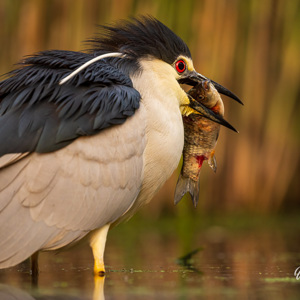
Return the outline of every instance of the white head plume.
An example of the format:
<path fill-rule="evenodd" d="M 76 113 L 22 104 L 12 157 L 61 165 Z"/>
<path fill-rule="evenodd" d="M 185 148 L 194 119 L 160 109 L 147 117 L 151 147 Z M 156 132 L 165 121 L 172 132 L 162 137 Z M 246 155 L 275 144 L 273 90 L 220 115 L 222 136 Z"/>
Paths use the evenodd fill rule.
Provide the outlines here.
<path fill-rule="evenodd" d="M 61 85 L 68 81 L 69 80 L 81 71 L 87 67 L 95 62 L 105 58 L 112 57 L 118 57 L 122 58 L 126 55 L 119 52 L 111 52 L 113 53 L 109 53 L 103 54 L 92 59 L 88 61 L 79 67 L 67 76 L 60 80 L 59 85 Z"/>

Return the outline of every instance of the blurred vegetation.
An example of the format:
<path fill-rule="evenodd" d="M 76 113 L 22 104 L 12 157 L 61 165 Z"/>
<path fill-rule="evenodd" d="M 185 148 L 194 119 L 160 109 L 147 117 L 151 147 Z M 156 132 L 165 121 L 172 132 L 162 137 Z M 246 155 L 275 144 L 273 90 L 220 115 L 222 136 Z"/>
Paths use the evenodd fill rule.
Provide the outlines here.
<path fill-rule="evenodd" d="M 205 164 L 201 176 L 201 191 L 200 208 L 194 211 L 191 202 L 184 199 L 176 210 L 179 216 L 194 215 L 198 216 L 206 212 L 219 211 L 237 212 L 243 211 L 264 213 L 300 209 L 299 200 L 300 165 L 299 158 L 300 132 L 299 105 L 300 89 L 300 1 L 270 0 L 261 1 L 215 0 L 177 0 L 43 0 L 0 0 L 0 74 L 6 73 L 25 55 L 47 49 L 59 49 L 80 50 L 84 49 L 83 41 L 95 34 L 97 24 L 110 23 L 118 19 L 143 14 L 153 15 L 171 28 L 186 41 L 191 50 L 196 70 L 220 83 L 236 93 L 245 102 L 243 107 L 224 97 L 227 120 L 240 130 L 239 135 L 222 128 L 216 152 L 218 167 L 217 174 L 213 174 Z M 173 210 L 173 195 L 178 174 L 178 170 L 148 207 L 145 216 L 150 211 L 158 216 L 164 212 Z"/>

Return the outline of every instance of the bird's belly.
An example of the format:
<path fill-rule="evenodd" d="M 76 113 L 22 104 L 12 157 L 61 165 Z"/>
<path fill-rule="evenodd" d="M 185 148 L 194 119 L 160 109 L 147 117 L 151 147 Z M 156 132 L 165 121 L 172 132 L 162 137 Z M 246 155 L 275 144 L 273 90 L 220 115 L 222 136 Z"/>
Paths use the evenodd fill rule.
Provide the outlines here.
<path fill-rule="evenodd" d="M 149 124 L 150 128 L 147 135 L 147 143 L 144 155 L 144 177 L 143 184 L 145 191 L 148 190 L 150 194 L 146 202 L 150 201 L 151 199 L 158 190 L 172 174 L 178 165 L 182 153 L 184 141 L 184 135 L 182 121 L 180 113 L 172 115 L 168 114 L 167 118 L 163 119 L 164 116 L 157 116 L 163 121 L 161 125 L 155 122 L 154 124 Z"/>
<path fill-rule="evenodd" d="M 152 100 L 150 108 L 145 105 L 147 118 L 146 133 L 146 147 L 144 153 L 144 163 L 143 182 L 142 187 L 137 199 L 133 204 L 129 211 L 120 219 L 117 221 L 119 222 L 130 217 L 143 205 L 149 202 L 175 170 L 179 163 L 182 153 L 184 141 L 184 132 L 181 114 L 178 105 L 173 107 L 173 109 L 167 109 L 161 108 L 161 103 L 158 103 L 157 110 Z"/>

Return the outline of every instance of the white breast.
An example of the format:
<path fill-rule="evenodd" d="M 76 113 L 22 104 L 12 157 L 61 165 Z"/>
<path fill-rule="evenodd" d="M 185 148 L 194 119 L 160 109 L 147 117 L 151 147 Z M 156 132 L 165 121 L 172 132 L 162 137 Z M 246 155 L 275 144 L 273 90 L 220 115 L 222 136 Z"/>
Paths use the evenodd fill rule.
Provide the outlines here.
<path fill-rule="evenodd" d="M 178 165 L 182 153 L 184 141 L 184 132 L 182 118 L 179 107 L 182 98 L 185 94 L 177 82 L 173 73 L 173 68 L 162 61 L 151 62 L 151 64 L 144 63 L 142 74 L 133 79 L 134 87 L 141 93 L 142 99 L 142 103 L 146 111 L 146 147 L 144 153 L 144 172 L 142 189 L 137 199 L 132 207 L 125 217 L 131 216 L 140 206 L 150 201 L 154 195 L 165 182 L 172 174 Z"/>

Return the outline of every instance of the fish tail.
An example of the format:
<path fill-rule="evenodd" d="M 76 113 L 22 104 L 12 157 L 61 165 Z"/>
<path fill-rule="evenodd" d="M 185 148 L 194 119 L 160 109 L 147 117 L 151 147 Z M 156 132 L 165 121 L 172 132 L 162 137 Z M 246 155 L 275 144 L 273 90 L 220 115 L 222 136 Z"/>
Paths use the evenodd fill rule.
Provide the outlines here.
<path fill-rule="evenodd" d="M 196 207 L 199 199 L 200 180 L 196 181 L 192 180 L 191 178 L 185 177 L 181 174 L 180 173 L 175 190 L 174 203 L 175 205 L 180 202 L 182 198 L 188 191 L 190 195 L 191 195 L 194 206 Z"/>

